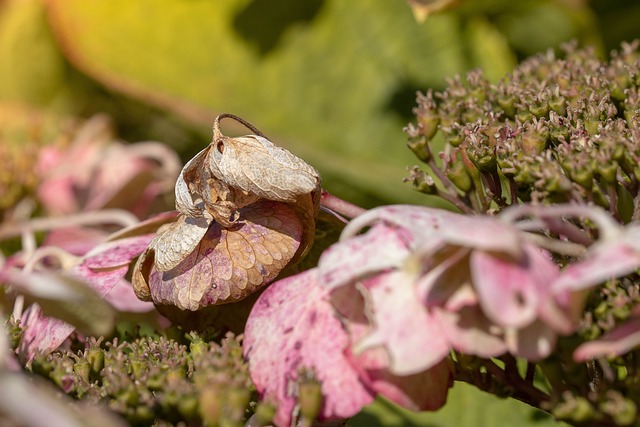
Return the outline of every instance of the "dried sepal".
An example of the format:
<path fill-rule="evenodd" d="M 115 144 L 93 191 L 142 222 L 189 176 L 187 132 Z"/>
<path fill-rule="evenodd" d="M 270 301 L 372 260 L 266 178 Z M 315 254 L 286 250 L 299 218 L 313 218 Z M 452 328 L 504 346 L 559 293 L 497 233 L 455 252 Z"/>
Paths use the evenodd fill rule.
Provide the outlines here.
<path fill-rule="evenodd" d="M 302 232 L 301 223 L 287 205 L 271 202 L 263 201 L 242 209 L 241 213 L 247 220 L 235 227 L 227 229 L 216 223 L 212 223 L 205 235 L 197 244 L 195 250 L 191 251 L 178 265 L 167 271 L 159 270 L 157 260 L 160 251 L 151 249 L 156 259 L 148 274 L 148 284 L 151 299 L 157 304 L 174 305 L 183 310 L 197 310 L 206 306 L 241 300 L 275 278 L 293 257 L 298 248 Z M 141 268 L 148 265 L 145 259 L 141 258 Z"/>
<path fill-rule="evenodd" d="M 320 181 L 318 173 L 308 164 L 285 149 L 275 145 L 250 124 L 238 117 L 228 114 L 224 114 L 217 117 L 214 123 L 212 142 L 185 165 L 176 183 L 176 205 L 178 210 L 185 215 L 192 217 L 203 217 L 214 220 L 225 227 L 229 227 L 238 220 L 237 210 L 261 199 L 292 203 L 296 203 L 300 196 L 319 191 Z M 233 137 L 224 136 L 220 129 L 220 120 L 228 117 L 238 121 L 256 133 L 256 135 Z"/>

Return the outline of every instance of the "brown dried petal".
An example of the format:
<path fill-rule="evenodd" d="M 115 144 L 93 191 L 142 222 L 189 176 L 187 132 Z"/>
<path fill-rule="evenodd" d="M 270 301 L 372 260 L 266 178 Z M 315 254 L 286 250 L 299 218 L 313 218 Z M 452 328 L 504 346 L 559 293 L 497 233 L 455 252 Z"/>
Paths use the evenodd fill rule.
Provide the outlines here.
<path fill-rule="evenodd" d="M 149 269 L 148 281 L 151 299 L 157 304 L 174 305 L 183 310 L 196 310 L 211 305 L 241 300 L 261 287 L 273 280 L 294 256 L 299 247 L 302 236 L 302 223 L 293 210 L 286 204 L 268 201 L 261 201 L 241 209 L 240 214 L 244 221 L 228 229 L 221 227 L 217 222 L 212 222 L 202 240 L 186 258 L 171 270 L 161 271 L 153 266 Z M 146 261 L 143 259 L 137 269 L 138 276 L 143 273 Z M 157 263 L 160 247 L 156 245 L 155 254 Z M 173 240 L 182 241 L 176 231 Z"/>
<path fill-rule="evenodd" d="M 149 245 L 149 249 L 154 250 L 155 254 L 155 268 L 159 271 L 167 271 L 175 267 L 191 253 L 197 246 L 207 231 L 210 221 L 204 218 L 193 218 L 180 215 L 177 221 L 169 225 L 166 229 L 162 230 L 158 234 Z"/>
<path fill-rule="evenodd" d="M 316 190 L 320 180 L 317 172 L 305 162 L 288 151 L 275 145 L 267 139 L 260 136 L 251 135 L 242 137 L 230 138 L 224 137 L 217 141 L 212 141 L 215 146 L 210 151 L 207 159 L 212 175 L 230 186 L 259 196 L 269 200 L 292 202 L 300 195 L 310 193 Z"/>

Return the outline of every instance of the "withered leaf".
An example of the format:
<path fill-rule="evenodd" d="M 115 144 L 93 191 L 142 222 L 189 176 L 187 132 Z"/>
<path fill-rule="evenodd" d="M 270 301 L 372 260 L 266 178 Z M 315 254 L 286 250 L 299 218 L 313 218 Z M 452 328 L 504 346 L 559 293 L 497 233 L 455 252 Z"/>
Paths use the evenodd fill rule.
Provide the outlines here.
<path fill-rule="evenodd" d="M 173 268 L 166 271 L 161 270 L 155 265 L 146 265 L 148 272 L 146 289 L 141 292 L 137 289 L 139 295 L 148 290 L 148 296 L 158 305 L 174 305 L 183 310 L 196 310 L 211 305 L 241 300 L 274 279 L 296 254 L 303 234 L 302 223 L 292 208 L 286 204 L 270 201 L 260 201 L 239 210 L 244 221 L 226 229 L 216 222 L 212 222 L 203 237 L 189 254 Z M 146 257 L 153 255 L 157 258 L 159 251 L 150 248 L 136 269 L 138 282 L 145 274 L 140 272 L 145 269 Z M 176 237 L 180 235 L 180 229 L 189 228 L 187 218 L 173 224 L 174 229 L 170 233 Z"/>

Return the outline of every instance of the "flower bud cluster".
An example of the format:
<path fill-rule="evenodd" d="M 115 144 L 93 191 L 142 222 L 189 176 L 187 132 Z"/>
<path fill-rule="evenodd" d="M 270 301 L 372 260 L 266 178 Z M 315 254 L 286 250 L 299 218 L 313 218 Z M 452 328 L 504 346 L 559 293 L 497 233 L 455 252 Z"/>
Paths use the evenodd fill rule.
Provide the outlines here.
<path fill-rule="evenodd" d="M 482 212 L 522 202 L 545 204 L 571 201 L 592 202 L 607 209 L 620 220 L 628 222 L 637 211 L 640 171 L 640 60 L 639 43 L 623 44 L 620 52 L 613 52 L 608 63 L 598 59 L 592 49 L 577 49 L 573 43 L 565 46 L 560 54 L 549 52 L 528 59 L 497 84 L 492 84 L 478 71 L 469 72 L 465 81 L 459 77 L 450 80 L 444 92 L 417 94 L 416 123 L 404 128 L 410 138 L 409 146 L 419 159 L 429 166 L 430 171 L 422 175 L 413 170 L 409 180 L 418 189 L 425 188 L 451 201 L 462 210 Z M 443 184 L 436 190 L 426 184 L 428 177 Z"/>
<path fill-rule="evenodd" d="M 207 341 L 192 331 L 186 343 L 163 337 L 141 337 L 129 342 L 119 342 L 117 338 L 109 342 L 90 338 L 85 349 L 75 354 L 70 352 L 60 351 L 45 357 L 37 357 L 33 363 L 34 371 L 49 378 L 66 393 L 77 398 L 103 404 L 124 417 L 134 425 L 157 425 L 170 426 L 185 422 L 190 425 L 218 425 L 241 426 L 252 412 L 258 412 L 262 415 L 272 413 L 266 404 L 256 405 L 246 365 L 243 359 L 240 339 L 230 334 L 224 337 L 219 344 Z"/>

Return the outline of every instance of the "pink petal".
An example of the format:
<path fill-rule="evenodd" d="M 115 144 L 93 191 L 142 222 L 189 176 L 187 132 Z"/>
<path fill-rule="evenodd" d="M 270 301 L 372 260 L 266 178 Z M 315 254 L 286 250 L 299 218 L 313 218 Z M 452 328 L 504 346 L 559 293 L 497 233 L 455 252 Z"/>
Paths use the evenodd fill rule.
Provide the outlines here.
<path fill-rule="evenodd" d="M 347 418 L 354 415 L 373 400 L 373 395 L 364 387 L 344 353 L 348 343 L 348 336 L 327 301 L 327 291 L 317 285 L 317 270 L 313 269 L 272 284 L 260 297 L 252 309 L 245 330 L 244 353 L 249 362 L 250 375 L 258 391 L 265 398 L 279 404 L 274 421 L 279 426 L 289 426 L 295 402 L 295 385 L 301 368 L 312 369 L 322 385 L 323 404 L 321 414 L 324 419 Z"/>
<path fill-rule="evenodd" d="M 145 235 L 129 237 L 113 241 L 108 241 L 101 244 L 92 249 L 85 257 L 82 263 L 86 267 L 92 269 L 105 269 L 128 265 L 132 259 L 138 256 L 144 251 L 155 236 L 154 234 L 145 234 Z"/>
<path fill-rule="evenodd" d="M 523 256 L 521 235 L 519 230 L 512 226 L 492 217 L 461 215 L 453 222 L 449 222 L 440 231 L 439 236 L 448 243 L 464 247 L 472 248 L 477 250 L 503 253 L 507 254 L 516 259 L 520 259 Z"/>
<path fill-rule="evenodd" d="M 23 363 L 29 363 L 38 353 L 47 354 L 58 348 L 69 336 L 75 329 L 75 327 L 59 319 L 51 317 L 44 316 L 40 308 L 37 304 L 32 304 L 25 311 L 21 319 L 21 324 L 23 328 L 23 334 L 17 352 Z"/>
<path fill-rule="evenodd" d="M 366 311 L 373 326 L 368 335 L 354 345 L 353 352 L 357 353 L 383 345 L 389 355 L 390 362 L 389 371 L 398 375 L 411 375 L 430 368 L 440 362 L 450 352 L 450 347 L 437 323 L 417 295 L 414 283 L 415 278 L 401 271 L 387 272 L 364 281 L 365 290 Z"/>
<path fill-rule="evenodd" d="M 357 356 L 351 355 L 353 359 L 352 363 L 360 373 L 361 379 L 372 389 L 382 396 L 405 408 L 415 411 L 436 410 L 443 406 L 446 401 L 448 390 L 453 383 L 453 373 L 450 361 L 446 359 L 427 370 L 410 375 L 395 375 L 388 371 L 388 357 L 382 349 L 378 349 L 364 352 Z"/>
<path fill-rule="evenodd" d="M 640 251 L 628 244 L 612 242 L 593 248 L 589 256 L 585 259 L 577 263 L 573 263 L 562 270 L 560 277 L 554 282 L 553 287 L 556 291 L 569 290 L 575 291 L 590 288 L 612 278 L 626 275 L 633 272 L 640 267 Z"/>
<path fill-rule="evenodd" d="M 557 268 L 553 262 L 537 248 L 528 244 L 524 246 L 526 257 L 518 261 L 495 256 L 491 253 L 480 251 L 474 251 L 471 256 L 470 263 L 473 277 L 472 282 L 480 301 L 480 305 L 487 316 L 501 326 L 518 328 L 528 325 L 537 317 L 539 304 L 546 304 L 545 298 L 550 295 L 549 287 L 558 274 Z"/>
<path fill-rule="evenodd" d="M 478 306 L 467 306 L 456 311 L 450 311 L 436 307 L 433 308 L 434 317 L 440 324 L 444 334 L 452 347 L 460 352 L 474 355 L 486 358 L 498 356 L 506 352 L 507 348 L 502 334 L 502 330 L 496 327 L 487 319 Z"/>
<path fill-rule="evenodd" d="M 319 261 L 320 279 L 320 284 L 328 289 L 334 289 L 356 281 L 371 274 L 391 268 L 399 268 L 408 254 L 407 242 L 403 235 L 397 229 L 381 224 L 373 226 L 365 235 L 359 235 L 333 245 L 324 251 Z"/>
<path fill-rule="evenodd" d="M 461 218 L 465 218 L 465 216 L 441 209 L 430 208 L 411 205 L 390 205 L 372 209 L 354 218 L 344 229 L 341 236 L 342 241 L 357 234 L 364 228 L 379 222 L 385 224 L 390 228 L 405 229 L 413 241 L 420 242 L 426 240 L 436 232 L 442 229 L 445 224 L 452 224 Z"/>
<path fill-rule="evenodd" d="M 47 234 L 42 246 L 53 246 L 61 248 L 74 255 L 79 256 L 86 254 L 86 253 L 105 239 L 108 234 L 104 231 L 92 228 L 70 227 L 64 228 L 54 229 Z"/>
<path fill-rule="evenodd" d="M 579 346 L 575 351 L 573 355 L 574 360 L 578 362 L 582 362 L 586 360 L 601 357 L 613 357 L 622 355 L 640 345 L 640 316 L 636 315 L 625 322 L 599 338 L 595 340 L 587 342 Z"/>
<path fill-rule="evenodd" d="M 153 303 L 139 300 L 134 293 L 131 283 L 121 278 L 113 287 L 110 292 L 106 293 L 105 300 L 108 302 L 119 311 L 133 313 L 142 313 L 151 311 L 155 309 Z"/>
<path fill-rule="evenodd" d="M 540 321 L 536 321 L 531 324 L 519 330 L 508 330 L 505 334 L 505 340 L 510 353 L 534 362 L 539 361 L 549 356 L 554 349 L 557 341 L 557 333 L 547 325 Z"/>

